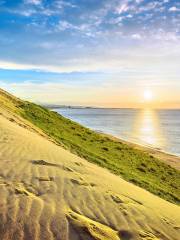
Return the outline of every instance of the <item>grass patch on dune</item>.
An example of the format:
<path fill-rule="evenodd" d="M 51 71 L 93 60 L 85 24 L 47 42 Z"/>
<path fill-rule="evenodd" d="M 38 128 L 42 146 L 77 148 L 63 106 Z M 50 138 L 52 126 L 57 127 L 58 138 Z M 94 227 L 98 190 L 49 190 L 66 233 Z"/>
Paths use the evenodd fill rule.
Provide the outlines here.
<path fill-rule="evenodd" d="M 18 106 L 22 103 L 24 102 L 10 94 L 5 91 L 1 89 L 0 90 L 0 104 L 1 108 L 3 108 L 9 111 L 15 112 Z"/>
<path fill-rule="evenodd" d="M 22 117 L 28 120 L 41 129 L 58 143 L 80 156 L 91 162 L 108 169 L 112 172 L 137 185 L 171 202 L 178 204 L 180 201 L 179 185 L 180 187 L 180 175 L 179 171 L 160 161 L 147 153 L 129 146 L 128 145 L 97 133 L 70 120 L 52 111 L 32 103 L 24 102 L 19 105 L 18 110 Z"/>

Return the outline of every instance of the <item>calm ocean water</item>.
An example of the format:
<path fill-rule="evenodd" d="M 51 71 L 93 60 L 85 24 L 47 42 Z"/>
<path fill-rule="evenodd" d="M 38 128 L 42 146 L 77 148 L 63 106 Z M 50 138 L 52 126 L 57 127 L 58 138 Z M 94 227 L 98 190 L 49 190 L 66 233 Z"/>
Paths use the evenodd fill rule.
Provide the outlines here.
<path fill-rule="evenodd" d="M 83 109 L 77 108 L 62 108 L 54 110 L 66 117 L 94 130 L 99 131 L 110 134 L 122 139 L 141 144 L 149 146 L 160 149 L 167 152 L 175 154 L 180 156 L 180 110 L 154 110 L 126 109 L 105 109 L 87 108 Z"/>

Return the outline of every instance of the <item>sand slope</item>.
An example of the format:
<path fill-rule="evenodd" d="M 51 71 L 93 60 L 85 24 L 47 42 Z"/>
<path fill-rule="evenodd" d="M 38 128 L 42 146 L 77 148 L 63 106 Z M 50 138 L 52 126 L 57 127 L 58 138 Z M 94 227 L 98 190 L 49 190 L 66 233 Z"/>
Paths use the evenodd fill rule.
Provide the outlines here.
<path fill-rule="evenodd" d="M 9 113 L 4 112 L 0 116 L 0 239 L 27 240 L 36 239 L 49 240 L 54 239 L 63 240 L 67 239 L 76 240 L 85 239 L 90 240 L 94 239 L 99 240 L 127 240 L 134 239 L 153 240 L 161 239 L 163 240 L 180 239 L 180 208 L 153 195 L 144 190 L 129 183 L 103 169 L 84 160 L 74 155 L 53 143 L 33 130 L 27 124 Z"/>

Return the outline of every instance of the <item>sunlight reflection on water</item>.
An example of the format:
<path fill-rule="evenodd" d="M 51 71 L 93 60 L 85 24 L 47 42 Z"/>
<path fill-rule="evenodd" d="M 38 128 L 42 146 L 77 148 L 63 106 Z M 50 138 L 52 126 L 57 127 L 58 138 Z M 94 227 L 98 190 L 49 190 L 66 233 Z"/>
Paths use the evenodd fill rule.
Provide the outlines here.
<path fill-rule="evenodd" d="M 139 136 L 140 140 L 146 144 L 151 145 L 158 147 L 161 146 L 161 147 L 165 146 L 165 139 L 160 129 L 161 129 L 159 122 L 158 114 L 157 114 L 155 110 L 149 109 L 143 109 L 138 113 L 136 121 L 135 120 L 134 131 L 135 135 L 138 136 Z"/>

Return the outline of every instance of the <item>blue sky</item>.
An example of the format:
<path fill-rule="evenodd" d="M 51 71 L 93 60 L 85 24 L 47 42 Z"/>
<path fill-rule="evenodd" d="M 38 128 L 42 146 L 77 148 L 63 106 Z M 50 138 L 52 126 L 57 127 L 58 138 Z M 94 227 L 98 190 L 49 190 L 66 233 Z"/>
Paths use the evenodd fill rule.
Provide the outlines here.
<path fill-rule="evenodd" d="M 165 105 L 180 106 L 180 2 L 176 0 L 161 0 L 157 1 L 141 0 L 75 0 L 70 1 L 56 0 L 52 1 L 44 0 L 0 0 L 0 86 L 23 98 L 38 102 L 43 102 L 78 105 L 119 106 L 138 106 L 142 102 L 143 91 L 150 90 L 154 94 L 154 101 L 158 106 Z"/>

